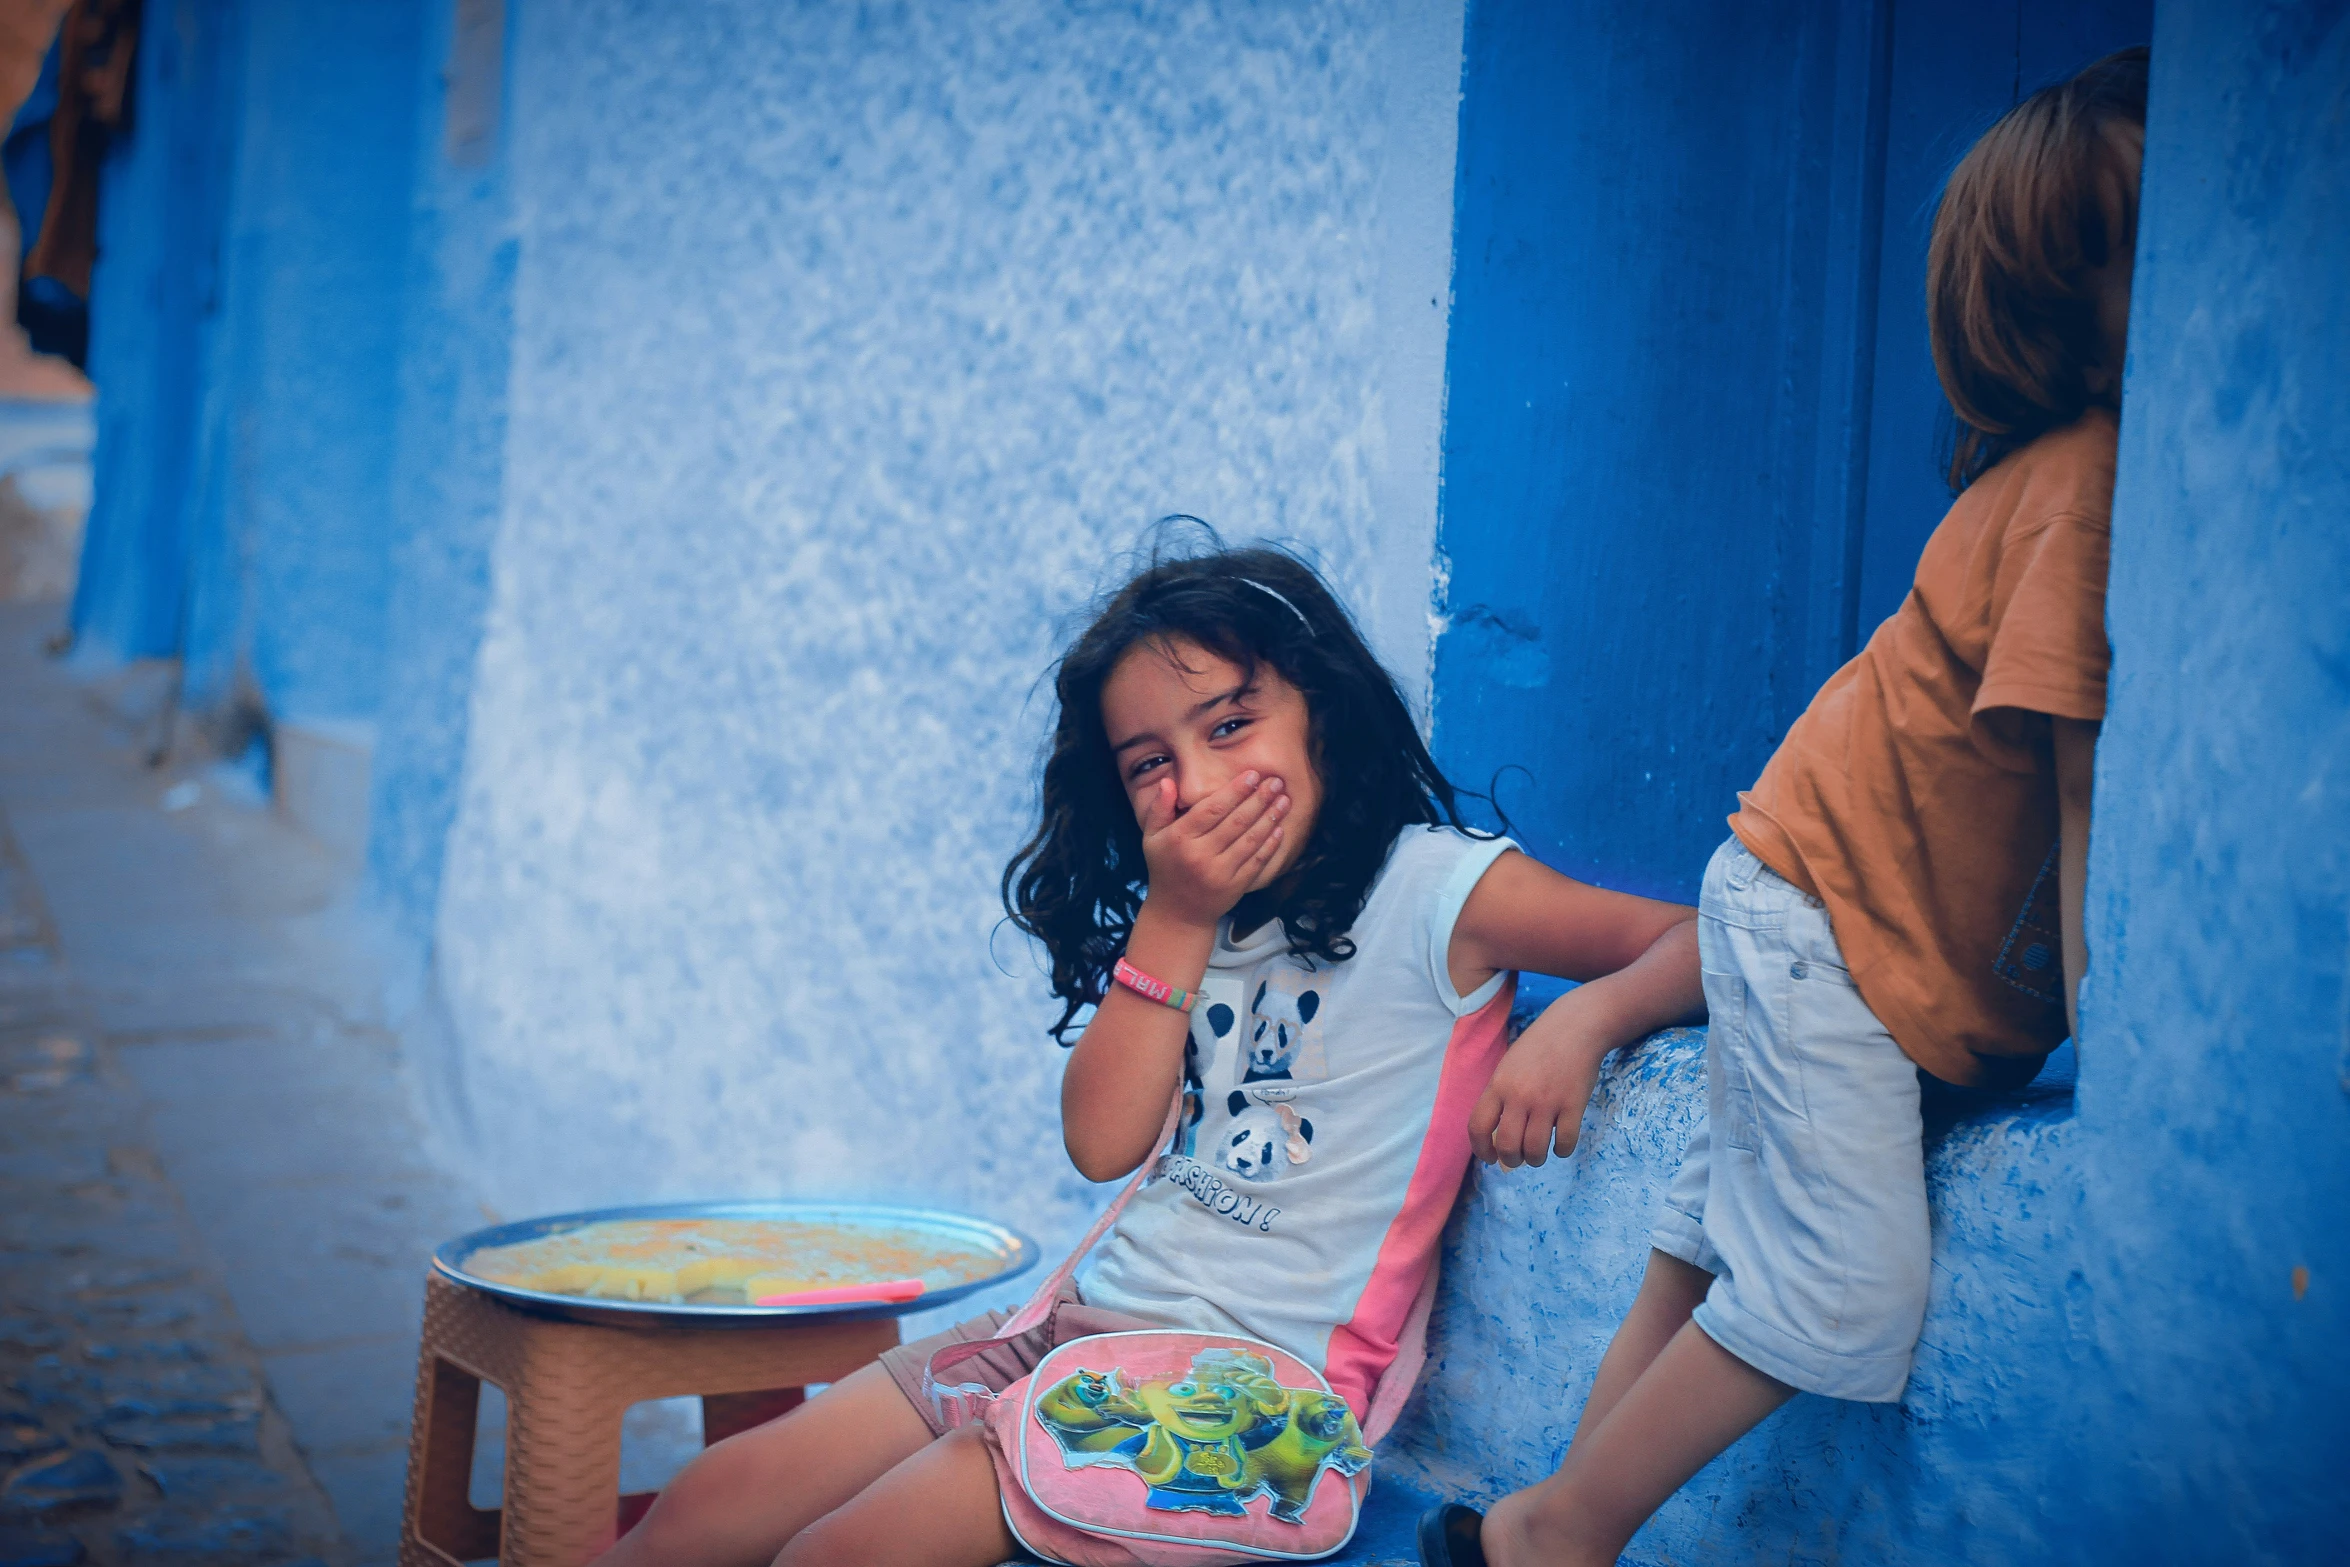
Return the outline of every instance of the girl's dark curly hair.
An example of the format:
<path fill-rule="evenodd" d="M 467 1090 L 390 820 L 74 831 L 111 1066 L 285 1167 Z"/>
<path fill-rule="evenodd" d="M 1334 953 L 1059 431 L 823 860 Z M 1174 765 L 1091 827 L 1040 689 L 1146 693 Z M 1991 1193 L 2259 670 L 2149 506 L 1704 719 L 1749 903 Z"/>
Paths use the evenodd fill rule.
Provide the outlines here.
<path fill-rule="evenodd" d="M 1313 569 L 1283 549 L 1219 547 L 1211 534 L 1205 550 L 1153 562 L 1111 596 L 1055 667 L 1058 718 L 1043 768 L 1039 825 L 1006 867 L 1000 891 L 1011 923 L 1044 945 L 1061 1014 L 1049 1032 L 1065 1046 L 1079 1013 L 1103 999 L 1113 965 L 1127 943 L 1148 883 L 1141 834 L 1109 747 L 1101 710 L 1102 687 L 1124 656 L 1138 646 L 1189 641 L 1254 673 L 1260 663 L 1276 670 L 1305 696 L 1323 801 L 1309 841 L 1271 916 L 1282 920 L 1293 953 L 1342 962 L 1355 951 L 1347 935 L 1398 835 L 1409 824 L 1463 826 L 1456 789 L 1437 768 L 1391 676 L 1374 657 L 1351 619 Z"/>

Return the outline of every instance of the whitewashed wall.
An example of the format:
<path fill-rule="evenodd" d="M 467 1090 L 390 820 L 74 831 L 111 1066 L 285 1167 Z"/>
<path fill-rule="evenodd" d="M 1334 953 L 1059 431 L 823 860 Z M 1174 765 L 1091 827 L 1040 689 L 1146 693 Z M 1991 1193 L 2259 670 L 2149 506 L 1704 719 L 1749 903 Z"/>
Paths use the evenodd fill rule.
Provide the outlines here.
<path fill-rule="evenodd" d="M 425 1066 L 446 1132 L 506 1212 L 669 1196 L 816 1192 L 955 1203 L 1064 1239 L 1095 1198 L 1059 1152 L 1050 1010 L 1029 950 L 998 923 L 997 876 L 1027 827 L 1055 635 L 1157 514 L 1196 512 L 1236 539 L 1272 535 L 1314 551 L 1415 694 L 1425 685 L 1461 32 L 1460 0 L 1110 6 L 1007 0 L 901 7 L 573 3 L 515 8 L 507 152 L 518 251 L 504 481 L 462 786 L 433 931 L 449 1029 Z"/>

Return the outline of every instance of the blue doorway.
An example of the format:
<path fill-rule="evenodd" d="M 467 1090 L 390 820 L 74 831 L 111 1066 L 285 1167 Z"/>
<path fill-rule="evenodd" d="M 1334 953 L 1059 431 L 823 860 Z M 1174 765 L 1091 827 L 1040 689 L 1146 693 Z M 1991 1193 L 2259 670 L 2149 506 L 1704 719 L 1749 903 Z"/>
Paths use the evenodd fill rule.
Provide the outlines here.
<path fill-rule="evenodd" d="M 1922 297 L 1927 224 L 1947 170 L 1980 131 L 2027 92 L 2151 31 L 2151 0 L 1961 6 L 1946 0 L 1757 0 L 1706 16 L 1612 0 L 1477 0 L 1469 10 L 1459 162 L 1435 675 L 1435 745 L 1453 777 L 1498 792 L 1528 848 L 1565 871 L 1612 886 L 1690 900 L 1726 816 L 1812 693 L 1902 599 L 1920 547 L 1948 505 L 1940 474 L 1942 404 L 1926 343 Z"/>

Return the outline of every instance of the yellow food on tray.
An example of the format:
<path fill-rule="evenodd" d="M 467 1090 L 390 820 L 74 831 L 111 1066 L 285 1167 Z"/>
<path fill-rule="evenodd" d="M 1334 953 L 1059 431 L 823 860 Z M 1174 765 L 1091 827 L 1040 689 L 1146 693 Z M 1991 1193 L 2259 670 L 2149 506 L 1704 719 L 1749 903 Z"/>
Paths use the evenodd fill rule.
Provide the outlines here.
<path fill-rule="evenodd" d="M 675 1304 L 744 1304 L 768 1297 L 890 1280 L 921 1279 L 929 1290 L 940 1289 L 994 1272 L 1001 1260 L 980 1246 L 958 1247 L 944 1237 L 868 1231 L 819 1223 L 774 1219 L 681 1218 L 599 1221 L 515 1245 L 482 1249 L 466 1259 L 462 1271 L 488 1281 L 553 1294 L 599 1299 Z"/>

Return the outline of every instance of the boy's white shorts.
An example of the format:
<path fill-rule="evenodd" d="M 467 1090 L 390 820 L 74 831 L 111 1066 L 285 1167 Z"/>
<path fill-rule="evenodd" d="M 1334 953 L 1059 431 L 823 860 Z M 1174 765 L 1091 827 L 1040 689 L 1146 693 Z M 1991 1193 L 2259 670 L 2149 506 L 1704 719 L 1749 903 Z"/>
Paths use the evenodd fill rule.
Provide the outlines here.
<path fill-rule="evenodd" d="M 1797 1389 L 1849 1400 L 1895 1402 L 1906 1384 L 1928 1297 L 1930 1249 L 1918 1073 L 1855 989 L 1823 909 L 1731 838 L 1708 863 L 1700 904 L 1701 967 L 1710 1017 L 1707 1051 L 1708 1114 L 1692 1136 L 1652 1240 L 1655 1248 L 1717 1275 L 1693 1320 L 1736 1357 Z"/>

